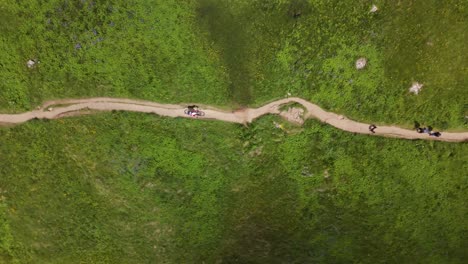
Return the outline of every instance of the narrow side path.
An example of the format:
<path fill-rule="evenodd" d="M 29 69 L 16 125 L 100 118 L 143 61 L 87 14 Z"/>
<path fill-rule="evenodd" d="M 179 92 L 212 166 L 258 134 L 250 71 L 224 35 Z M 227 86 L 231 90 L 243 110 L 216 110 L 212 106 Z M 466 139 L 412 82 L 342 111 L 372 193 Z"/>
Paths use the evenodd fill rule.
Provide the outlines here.
<path fill-rule="evenodd" d="M 457 142 L 463 142 L 468 141 L 468 132 L 442 132 L 441 137 L 432 137 L 427 134 L 422 134 L 418 133 L 414 130 L 405 129 L 393 126 L 378 126 L 374 134 L 369 131 L 369 124 L 357 122 L 340 115 L 330 112 L 325 111 L 318 106 L 301 98 L 292 97 L 275 101 L 258 108 L 249 108 L 232 112 L 228 112 L 207 106 L 202 106 L 205 116 L 199 119 L 212 119 L 243 124 L 252 122 L 255 119 L 266 114 L 280 114 L 280 106 L 288 103 L 295 102 L 304 106 L 307 110 L 303 119 L 314 118 L 345 131 L 356 133 L 408 139 L 420 139 L 444 141 Z M 86 114 L 80 110 L 110 111 L 114 110 L 153 113 L 161 116 L 174 117 L 189 117 L 183 113 L 185 106 L 170 104 L 163 104 L 147 101 L 118 98 L 106 98 L 73 99 L 67 99 L 50 101 L 46 102 L 43 106 L 36 110 L 19 114 L 0 114 L 0 125 L 9 125 L 20 124 L 36 118 L 41 119 L 54 119 L 66 116 L 71 114 L 75 115 Z"/>

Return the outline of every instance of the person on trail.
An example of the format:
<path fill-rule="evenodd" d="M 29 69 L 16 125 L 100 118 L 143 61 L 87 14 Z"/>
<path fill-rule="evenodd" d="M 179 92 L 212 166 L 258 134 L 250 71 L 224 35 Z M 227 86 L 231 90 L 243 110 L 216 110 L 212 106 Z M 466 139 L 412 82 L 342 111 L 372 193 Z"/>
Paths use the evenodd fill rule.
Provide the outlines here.
<path fill-rule="evenodd" d="M 378 127 L 376 125 L 372 124 L 369 126 L 369 131 L 372 131 L 370 132 L 375 133 L 375 131 L 374 130 Z"/>
<path fill-rule="evenodd" d="M 429 136 L 431 136 L 440 137 L 441 135 L 441 133 L 439 132 L 429 132 Z"/>
<path fill-rule="evenodd" d="M 200 112 L 198 108 L 200 108 L 196 105 L 191 105 L 187 106 L 187 114 L 192 117 L 196 117 L 198 116 Z"/>
<path fill-rule="evenodd" d="M 190 105 L 186 108 L 188 108 L 188 114 L 191 116 L 196 116 L 196 114 L 198 110 L 198 106 L 196 105 Z"/>
<path fill-rule="evenodd" d="M 431 131 L 431 129 L 424 127 L 422 128 L 420 127 L 415 130 L 419 133 L 428 133 L 428 135 Z"/>

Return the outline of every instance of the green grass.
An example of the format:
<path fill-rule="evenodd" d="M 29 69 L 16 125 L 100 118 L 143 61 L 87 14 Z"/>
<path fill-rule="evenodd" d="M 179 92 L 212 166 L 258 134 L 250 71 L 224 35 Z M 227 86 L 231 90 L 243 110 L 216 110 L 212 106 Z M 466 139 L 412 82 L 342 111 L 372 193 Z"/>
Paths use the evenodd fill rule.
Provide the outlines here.
<path fill-rule="evenodd" d="M 11 110 L 19 110 L 32 107 L 44 100 L 52 98 L 102 96 L 132 97 L 163 101 L 202 101 L 215 104 L 227 104 L 227 90 L 223 89 L 224 75 L 218 68 L 220 64 L 215 54 L 205 47 L 198 31 L 193 25 L 194 18 L 190 14 L 195 8 L 193 1 L 181 5 L 176 1 L 100 1 L 95 3 L 90 1 L 65 1 L 57 0 L 44 3 L 40 1 L 30 1 L 20 4 L 10 0 L 1 4 L 2 19 L 2 51 L 0 58 L 2 65 L 2 85 L 0 97 L 0 105 Z M 33 69 L 26 68 L 26 60 L 37 59 L 41 62 Z"/>
<path fill-rule="evenodd" d="M 203 263 L 463 263 L 466 258 L 468 145 L 427 141 L 412 141 L 355 135 L 309 120 L 303 127 L 293 126 L 274 116 L 263 117 L 247 127 L 220 122 L 157 117 L 145 114 L 113 112 L 84 117 L 53 120 L 35 120 L 19 126 L 0 128 L 0 263 Z M 442 129 L 467 129 L 467 124 L 467 2 L 463 1 L 410 1 L 240 0 L 136 1 L 5 0 L 0 3 L 0 106 L 3 112 L 18 112 L 33 108 L 47 99 L 104 96 L 139 98 L 163 102 L 197 102 L 228 107 L 258 105 L 289 94 L 310 100 L 325 108 L 360 120 L 409 126 L 415 121 Z M 425 84 L 419 96 L 407 93 L 413 80 Z M 357 71 L 353 64 L 362 55 L 370 61 L 364 70 Z M 25 67 L 29 58 L 41 61 L 32 69 Z M 374 3 L 380 8 L 376 14 L 368 13 Z M 274 122 L 281 123 L 283 129 L 275 128 Z"/>
<path fill-rule="evenodd" d="M 235 1 L 193 0 L 182 2 L 173 0 L 161 1 L 126 1 L 110 0 L 98 2 L 58 0 L 46 2 L 33 0 L 20 3 L 9 0 L 0 3 L 0 79 L 0 108 L 4 111 L 21 111 L 32 108 L 50 98 L 105 96 L 130 97 L 166 102 L 196 102 L 233 107 L 262 104 L 273 99 L 285 97 L 287 93 L 306 98 L 329 110 L 345 114 L 355 119 L 378 123 L 397 123 L 407 127 L 415 121 L 443 129 L 467 129 L 467 44 L 467 2 L 458 0 L 442 1 L 381 1 L 271 0 L 245 0 Z M 407 92 L 413 81 L 424 83 L 424 88 L 419 96 Z M 362 55 L 368 59 L 368 66 L 360 72 L 354 68 L 354 62 Z M 32 58 L 40 60 L 40 64 L 34 69 L 27 69 L 26 61 Z M 368 11 L 374 2 L 380 10 L 372 14 Z"/>
<path fill-rule="evenodd" d="M 28 254 L 10 254 L 15 258 L 44 263 L 96 262 L 113 263 L 117 262 L 140 263 L 151 260 L 161 262 L 177 255 L 177 248 L 200 247 L 199 254 L 207 254 L 206 250 L 214 247 L 223 229 L 218 218 L 219 202 L 216 196 L 219 187 L 224 185 L 225 177 L 242 171 L 235 169 L 239 162 L 220 146 L 229 147 L 229 127 L 217 126 L 206 127 L 180 120 L 161 120 L 141 115 L 145 121 L 138 124 L 129 120 L 139 115 L 120 114 L 86 118 L 81 121 L 66 120 L 55 122 L 33 122 L 14 131 L 2 131 L 13 137 L 27 136 L 32 140 L 26 145 L 16 145 L 18 152 L 2 147 L 2 154 L 17 160 L 12 163 L 6 160 L 2 161 L 2 190 L 8 190 L 7 197 L 15 241 L 19 241 Z M 212 136 L 221 133 L 227 136 L 223 143 Z M 45 138 L 46 134 L 57 139 L 54 144 Z M 104 132 L 111 127 L 120 128 L 108 132 Z M 6 141 L 16 142 L 4 134 Z M 34 140 L 30 133 L 38 135 Z M 191 240 L 184 239 L 189 233 Z M 225 164 L 222 168 L 215 164 Z"/>
<path fill-rule="evenodd" d="M 307 121 L 302 130 L 284 123 L 284 130 L 274 128 L 273 121 L 283 123 L 277 116 L 263 117 L 248 127 L 228 123 L 174 118 L 162 118 L 143 114 L 118 112 L 50 121 L 33 121 L 17 127 L 0 129 L 0 263 L 202 263 L 224 262 L 255 263 L 391 263 L 395 262 L 448 263 L 462 263 L 466 258 L 467 202 L 467 144 L 390 139 L 346 133 L 314 121 Z"/>

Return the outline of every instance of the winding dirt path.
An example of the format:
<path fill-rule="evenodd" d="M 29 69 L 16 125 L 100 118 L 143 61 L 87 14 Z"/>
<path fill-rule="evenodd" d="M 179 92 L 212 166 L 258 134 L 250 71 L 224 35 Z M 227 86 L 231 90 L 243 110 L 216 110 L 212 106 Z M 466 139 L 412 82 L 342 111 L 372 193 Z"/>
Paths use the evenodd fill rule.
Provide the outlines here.
<path fill-rule="evenodd" d="M 228 112 L 207 106 L 201 106 L 206 115 L 199 119 L 213 119 L 243 124 L 252 122 L 255 119 L 266 114 L 280 114 L 284 116 L 286 113 L 279 110 L 280 106 L 288 103 L 295 102 L 304 106 L 307 110 L 303 117 L 304 119 L 311 118 L 315 118 L 323 122 L 345 131 L 356 133 L 408 139 L 427 139 L 443 141 L 460 142 L 468 141 L 468 132 L 453 133 L 444 131 L 440 137 L 432 137 L 427 134 L 420 134 L 415 131 L 392 126 L 378 126 L 374 134 L 368 130 L 369 124 L 353 121 L 343 116 L 323 110 L 318 106 L 300 98 L 293 97 L 275 101 L 258 108 L 249 108 L 237 111 Z M 36 110 L 19 114 L 0 114 L 0 125 L 9 125 L 20 124 L 36 118 L 41 119 L 54 119 L 70 115 L 76 115 L 85 114 L 80 110 L 87 110 L 106 111 L 117 110 L 150 113 L 171 117 L 189 117 L 184 114 L 184 106 L 171 104 L 161 104 L 153 102 L 120 98 L 90 98 L 86 99 L 68 99 L 49 101 Z M 53 108 L 49 111 L 49 107 Z"/>

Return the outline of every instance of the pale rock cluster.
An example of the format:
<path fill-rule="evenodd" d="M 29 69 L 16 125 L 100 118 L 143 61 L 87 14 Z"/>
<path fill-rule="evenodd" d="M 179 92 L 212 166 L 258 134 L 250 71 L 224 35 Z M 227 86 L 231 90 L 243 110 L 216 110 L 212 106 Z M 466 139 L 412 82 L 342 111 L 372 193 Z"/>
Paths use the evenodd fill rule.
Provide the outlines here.
<path fill-rule="evenodd" d="M 363 57 L 362 57 L 358 59 L 355 64 L 356 69 L 361 70 L 359 69 L 363 69 L 366 65 L 367 63 L 367 59 Z"/>
<path fill-rule="evenodd" d="M 412 86 L 409 88 L 409 92 L 418 95 L 423 86 L 423 84 L 417 82 L 413 82 Z"/>

